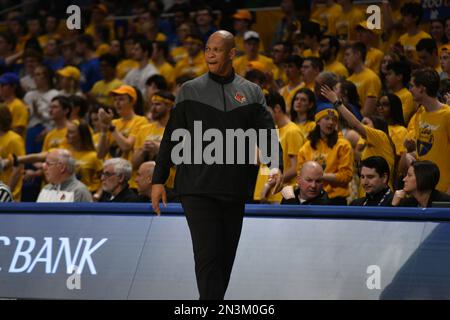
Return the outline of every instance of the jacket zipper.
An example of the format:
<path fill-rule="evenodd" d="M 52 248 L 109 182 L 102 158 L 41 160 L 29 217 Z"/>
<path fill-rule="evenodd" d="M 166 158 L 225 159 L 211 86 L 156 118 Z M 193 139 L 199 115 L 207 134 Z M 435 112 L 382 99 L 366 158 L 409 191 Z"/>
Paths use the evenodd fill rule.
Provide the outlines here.
<path fill-rule="evenodd" d="M 223 96 L 224 111 L 226 112 L 227 111 L 226 108 L 226 102 L 224 89 L 224 85 L 222 83 L 221 85 Z"/>

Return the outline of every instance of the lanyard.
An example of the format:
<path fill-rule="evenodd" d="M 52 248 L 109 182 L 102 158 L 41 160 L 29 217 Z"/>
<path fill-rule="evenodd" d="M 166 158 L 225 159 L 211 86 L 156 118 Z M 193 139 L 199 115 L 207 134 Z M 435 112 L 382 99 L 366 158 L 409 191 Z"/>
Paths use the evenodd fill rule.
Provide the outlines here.
<path fill-rule="evenodd" d="M 391 192 L 391 191 L 389 188 L 385 193 L 381 199 L 378 203 L 377 206 L 380 206 L 383 201 L 385 200 L 386 196 L 388 196 Z M 369 200 L 368 197 L 367 198 L 363 204 L 363 206 L 366 206 Z"/>

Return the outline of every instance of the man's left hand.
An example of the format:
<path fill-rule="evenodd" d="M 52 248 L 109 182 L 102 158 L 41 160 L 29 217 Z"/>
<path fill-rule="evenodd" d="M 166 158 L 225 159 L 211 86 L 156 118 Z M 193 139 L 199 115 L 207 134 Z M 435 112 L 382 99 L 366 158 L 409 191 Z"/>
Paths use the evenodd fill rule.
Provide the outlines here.
<path fill-rule="evenodd" d="M 271 170 L 268 181 L 270 183 L 275 183 L 275 185 L 273 189 L 272 194 L 275 194 L 281 191 L 282 188 L 283 176 L 282 172 L 277 168 Z"/>

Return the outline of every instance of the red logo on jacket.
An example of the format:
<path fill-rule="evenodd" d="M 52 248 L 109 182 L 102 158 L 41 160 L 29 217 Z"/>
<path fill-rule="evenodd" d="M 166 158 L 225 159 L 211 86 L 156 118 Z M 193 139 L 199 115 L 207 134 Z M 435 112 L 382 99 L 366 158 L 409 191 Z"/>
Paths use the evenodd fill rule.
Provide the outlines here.
<path fill-rule="evenodd" d="M 243 103 L 247 101 L 246 97 L 241 93 L 240 92 L 236 92 L 235 97 L 234 97 L 239 103 Z"/>

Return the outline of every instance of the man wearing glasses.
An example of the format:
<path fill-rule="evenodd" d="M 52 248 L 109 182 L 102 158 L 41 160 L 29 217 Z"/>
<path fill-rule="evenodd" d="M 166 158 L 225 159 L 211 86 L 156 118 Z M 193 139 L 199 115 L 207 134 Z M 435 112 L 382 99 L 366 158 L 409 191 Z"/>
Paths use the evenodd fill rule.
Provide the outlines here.
<path fill-rule="evenodd" d="M 36 202 L 92 202 L 92 197 L 87 187 L 75 177 L 75 161 L 70 152 L 64 149 L 55 149 L 47 154 L 43 167 L 46 179 L 49 183 L 41 191 Z"/>
<path fill-rule="evenodd" d="M 129 188 L 129 183 L 132 173 L 132 167 L 129 161 L 121 158 L 113 158 L 105 161 L 103 167 L 101 178 L 103 193 L 98 202 L 139 202 L 139 199 L 137 195 L 133 190 Z"/>

